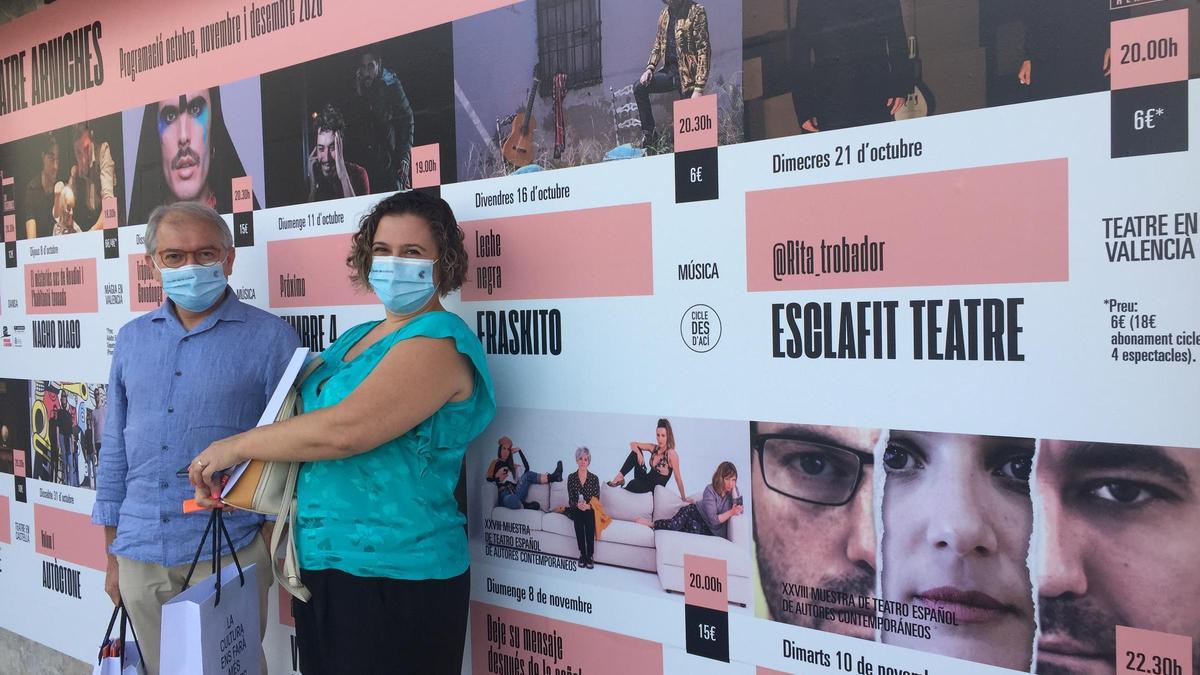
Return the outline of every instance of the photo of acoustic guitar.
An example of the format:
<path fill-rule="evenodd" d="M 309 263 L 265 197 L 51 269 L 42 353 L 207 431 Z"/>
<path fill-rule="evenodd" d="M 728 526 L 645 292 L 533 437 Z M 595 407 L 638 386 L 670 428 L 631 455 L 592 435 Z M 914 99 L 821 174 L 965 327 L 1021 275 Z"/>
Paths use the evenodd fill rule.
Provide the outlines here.
<path fill-rule="evenodd" d="M 538 70 L 535 66 L 533 74 L 533 82 L 530 88 L 527 101 L 523 111 L 518 111 L 514 117 L 510 134 L 501 147 L 501 153 L 505 161 L 511 165 L 518 168 L 529 165 L 534 159 L 534 147 L 533 132 L 537 126 L 532 115 L 532 108 L 537 89 L 540 83 L 538 76 Z"/>

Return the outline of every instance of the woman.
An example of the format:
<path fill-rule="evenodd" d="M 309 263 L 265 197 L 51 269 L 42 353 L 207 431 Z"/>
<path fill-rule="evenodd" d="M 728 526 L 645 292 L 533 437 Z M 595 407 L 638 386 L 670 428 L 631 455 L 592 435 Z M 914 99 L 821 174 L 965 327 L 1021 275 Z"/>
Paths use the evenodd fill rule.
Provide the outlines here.
<path fill-rule="evenodd" d="M 655 443 L 630 442 L 631 450 L 620 470 L 612 480 L 608 481 L 608 486 L 616 488 L 624 485 L 626 490 L 635 493 L 651 493 L 656 486 L 665 486 L 674 475 L 681 499 L 689 502 L 682 480 L 672 427 L 667 418 L 660 418 L 657 423 Z M 625 474 L 633 471 L 633 477 L 626 485 Z M 644 460 L 642 452 L 650 453 L 648 460 Z"/>
<path fill-rule="evenodd" d="M 699 503 L 689 504 L 683 507 L 671 518 L 652 521 L 645 518 L 634 519 L 638 523 L 657 530 L 671 530 L 706 535 L 712 535 L 728 538 L 728 521 L 735 516 L 741 515 L 744 510 L 741 498 L 736 488 L 737 474 L 736 467 L 730 462 L 726 461 L 719 464 L 713 475 L 711 484 L 706 487 Z"/>
<path fill-rule="evenodd" d="M 567 480 L 568 500 L 569 505 L 564 514 L 573 521 L 580 555 L 579 562 L 581 567 L 589 569 L 595 568 L 593 559 L 596 533 L 595 515 L 590 500 L 599 498 L 599 482 L 597 476 L 587 471 L 590 464 L 590 450 L 586 447 L 580 447 L 574 452 L 578 470 L 570 475 Z"/>
<path fill-rule="evenodd" d="M 248 459 L 303 461 L 297 485 L 296 547 L 303 581 L 313 595 L 308 603 L 293 602 L 300 659 L 306 675 L 329 673 L 457 673 L 461 664 L 469 600 L 469 557 L 463 518 L 454 495 L 466 447 L 488 424 L 496 412 L 493 387 L 479 340 L 460 318 L 444 310 L 438 298 L 462 286 L 467 266 L 462 231 L 445 201 L 419 192 L 405 192 L 385 198 L 361 219 L 347 260 L 355 284 L 373 289 L 383 304 L 386 318 L 352 327 L 322 354 L 323 362 L 301 385 L 305 414 L 214 442 L 189 465 L 199 498 L 217 488 L 215 473 Z M 420 635 L 422 648 L 414 649 L 397 635 Z"/>
<path fill-rule="evenodd" d="M 562 481 L 562 461 L 558 462 L 554 471 L 547 473 L 535 473 L 530 471 L 529 464 L 521 448 L 513 448 L 511 439 L 503 436 L 499 442 L 496 459 L 490 463 L 485 478 L 497 486 L 497 504 L 513 510 L 529 509 L 536 510 L 541 508 L 541 503 L 534 501 L 525 503 L 525 498 L 531 485 L 535 483 L 542 484 Z M 513 461 L 514 453 L 519 455 L 524 469 L 519 472 Z"/>
<path fill-rule="evenodd" d="M 892 431 L 882 461 L 884 471 L 882 588 L 884 599 L 941 611 L 934 620 L 912 621 L 930 632 L 926 635 L 883 632 L 883 642 L 1023 671 L 1029 671 L 1035 627 L 1031 579 L 1026 563 L 1032 527 L 1032 509 L 1029 483 L 1035 447 L 1033 439 Z"/>

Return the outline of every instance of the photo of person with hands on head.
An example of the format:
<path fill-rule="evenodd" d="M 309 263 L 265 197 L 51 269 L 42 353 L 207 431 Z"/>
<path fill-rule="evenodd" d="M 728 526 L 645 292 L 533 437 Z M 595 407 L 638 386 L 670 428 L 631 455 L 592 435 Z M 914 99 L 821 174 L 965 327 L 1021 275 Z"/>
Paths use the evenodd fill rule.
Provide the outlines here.
<path fill-rule="evenodd" d="M 311 202 L 370 194 L 370 184 L 367 171 L 361 166 L 346 159 L 346 124 L 340 111 L 334 105 L 326 105 L 318 112 L 313 114 L 313 125 L 315 133 L 315 144 L 307 160 L 308 198 Z"/>

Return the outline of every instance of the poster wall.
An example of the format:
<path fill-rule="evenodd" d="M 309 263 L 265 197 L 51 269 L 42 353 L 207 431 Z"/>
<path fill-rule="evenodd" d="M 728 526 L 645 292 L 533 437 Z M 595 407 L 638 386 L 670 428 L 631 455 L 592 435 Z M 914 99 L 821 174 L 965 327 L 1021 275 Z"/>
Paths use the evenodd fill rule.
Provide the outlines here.
<path fill-rule="evenodd" d="M 381 316 L 377 300 L 351 287 L 345 257 L 359 218 L 383 195 L 412 188 L 437 193 L 455 209 L 470 253 L 467 283 L 446 304 L 476 330 L 497 387 L 498 415 L 468 450 L 462 487 L 472 560 L 472 607 L 464 672 L 505 674 L 666 673 L 1048 674 L 1200 673 L 1200 428 L 1196 423 L 1200 347 L 1198 153 L 1189 147 L 1200 111 L 1200 50 L 1191 40 L 1200 12 L 1189 0 L 1050 2 L 891 0 L 476 0 L 456 3 L 302 0 L 243 5 L 57 2 L 0 27 L 0 179 L 4 241 L 0 301 L 0 626 L 83 660 L 93 659 L 108 615 L 103 530 L 90 522 L 104 429 L 109 367 L 120 327 L 164 302 L 145 252 L 145 221 L 155 206 L 183 199 L 213 205 L 231 225 L 237 257 L 229 284 L 241 301 L 280 315 L 316 353 L 354 325 Z M 271 673 L 300 673 L 289 595 L 270 593 L 266 650 Z M 569 518 L 568 475 L 594 477 L 605 518 L 589 525 Z"/>

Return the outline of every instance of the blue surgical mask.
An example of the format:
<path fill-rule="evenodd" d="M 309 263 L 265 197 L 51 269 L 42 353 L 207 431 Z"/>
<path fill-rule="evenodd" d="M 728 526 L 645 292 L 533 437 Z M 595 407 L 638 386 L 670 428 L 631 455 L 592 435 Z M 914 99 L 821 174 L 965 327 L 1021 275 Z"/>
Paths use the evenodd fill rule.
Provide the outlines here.
<path fill-rule="evenodd" d="M 433 279 L 433 270 L 434 260 L 384 256 L 377 256 L 373 258 L 368 279 L 377 295 L 389 312 L 401 316 L 415 313 L 426 305 L 436 292 Z"/>
<path fill-rule="evenodd" d="M 178 268 L 159 268 L 164 292 L 177 305 L 191 312 L 202 312 L 212 307 L 222 296 L 227 285 L 227 280 L 222 263 L 206 266 L 196 264 L 183 266 Z"/>

